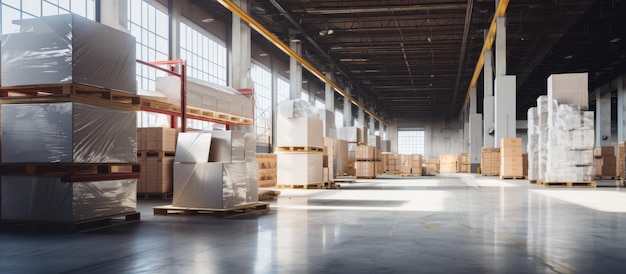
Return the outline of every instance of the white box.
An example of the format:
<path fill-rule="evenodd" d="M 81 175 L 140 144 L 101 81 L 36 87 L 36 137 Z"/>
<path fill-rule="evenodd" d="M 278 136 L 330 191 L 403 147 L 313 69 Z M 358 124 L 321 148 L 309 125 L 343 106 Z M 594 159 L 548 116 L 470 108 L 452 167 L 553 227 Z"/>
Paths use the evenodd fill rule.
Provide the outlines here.
<path fill-rule="evenodd" d="M 300 185 L 317 184 L 323 182 L 323 154 L 277 154 L 277 185 Z"/>
<path fill-rule="evenodd" d="M 172 205 L 178 207 L 219 208 L 228 208 L 258 201 L 258 164 L 256 162 L 238 163 L 174 163 L 174 189 Z"/>
<path fill-rule="evenodd" d="M 290 118 L 278 117 L 277 122 L 277 130 L 278 136 L 276 146 L 280 147 L 301 146 L 307 146 L 324 147 L 322 131 L 323 125 L 321 120 L 314 118 L 304 117 Z"/>
<path fill-rule="evenodd" d="M 556 100 L 559 104 L 573 104 L 581 106 L 582 110 L 587 110 L 589 101 L 588 98 L 588 73 L 567 73 L 563 74 L 554 74 L 550 75 L 547 81 L 548 83 L 548 101 Z"/>

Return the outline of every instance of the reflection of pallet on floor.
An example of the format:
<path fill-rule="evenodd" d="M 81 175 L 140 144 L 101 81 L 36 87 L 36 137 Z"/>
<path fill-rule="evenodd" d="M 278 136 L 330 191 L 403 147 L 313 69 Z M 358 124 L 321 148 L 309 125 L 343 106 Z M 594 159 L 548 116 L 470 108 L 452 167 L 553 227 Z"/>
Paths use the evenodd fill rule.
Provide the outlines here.
<path fill-rule="evenodd" d="M 153 207 L 153 214 L 156 215 L 179 216 L 203 216 L 225 218 L 230 218 L 242 216 L 250 214 L 261 213 L 269 211 L 269 203 L 263 202 L 252 203 L 223 209 L 215 208 L 205 208 L 183 207 L 177 207 L 170 205 Z"/>
<path fill-rule="evenodd" d="M 553 182 L 537 181 L 537 184 L 541 186 L 548 187 L 590 187 L 594 188 L 597 187 L 597 183 L 595 181 L 579 182 Z"/>
<path fill-rule="evenodd" d="M 63 222 L 31 221 L 9 220 L 3 220 L 0 224 L 1 228 L 14 231 L 35 232 L 60 233 L 82 233 L 105 229 L 112 228 L 133 223 L 140 221 L 140 212 L 130 212 L 121 214 L 74 222 Z"/>

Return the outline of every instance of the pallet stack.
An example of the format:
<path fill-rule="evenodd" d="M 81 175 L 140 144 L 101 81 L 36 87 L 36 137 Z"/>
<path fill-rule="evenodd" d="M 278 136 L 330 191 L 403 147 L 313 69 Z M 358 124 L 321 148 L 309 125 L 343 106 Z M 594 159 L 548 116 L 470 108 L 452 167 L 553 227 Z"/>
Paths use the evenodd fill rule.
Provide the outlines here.
<path fill-rule="evenodd" d="M 289 100 L 279 103 L 279 113 L 277 121 L 277 130 L 278 134 L 276 151 L 277 155 L 277 187 L 302 188 L 320 188 L 324 185 L 323 170 L 323 161 L 324 141 L 322 133 L 323 121 L 317 118 L 316 110 L 307 102 L 303 100 Z"/>
<path fill-rule="evenodd" d="M 422 176 L 422 155 L 420 154 L 411 154 L 409 155 L 401 155 L 402 168 L 401 166 L 402 177 L 403 176 Z"/>
<path fill-rule="evenodd" d="M 257 153 L 256 158 L 258 165 L 258 187 L 269 187 L 276 186 L 277 182 L 277 154 L 271 154 Z"/>
<path fill-rule="evenodd" d="M 382 159 L 383 168 L 385 172 L 385 174 L 392 175 L 398 175 L 402 174 L 401 168 L 402 166 L 401 162 L 401 158 L 399 154 L 389 153 L 384 153 L 383 152 L 381 160 Z"/>
<path fill-rule="evenodd" d="M 611 146 L 603 146 L 601 147 L 595 147 L 593 151 L 594 158 L 593 162 L 595 174 L 596 179 L 616 179 L 616 157 L 614 154 L 615 147 Z"/>
<path fill-rule="evenodd" d="M 127 221 L 139 221 L 139 214 L 136 210 L 137 179 L 140 174 L 136 151 L 136 111 L 139 106 L 139 98 L 136 94 L 135 67 L 135 39 L 130 35 L 79 16 L 67 14 L 20 20 L 24 32 L 3 36 L 1 76 L 3 102 L 15 103 L 2 106 L 2 162 L 4 167 L 1 185 L 2 222 L 60 223 L 74 233 L 81 223 L 95 223 L 98 219 L 111 220 L 123 215 Z M 51 48 L 69 49 L 49 54 Z M 126 99 L 114 99 L 114 94 Z M 104 99 L 105 95 L 111 96 L 110 100 Z"/>
<path fill-rule="evenodd" d="M 457 155 L 453 154 L 442 154 L 444 155 L 440 155 L 440 163 L 439 172 L 444 173 L 456 173 L 457 171 L 457 163 L 458 159 Z"/>
<path fill-rule="evenodd" d="M 426 173 L 429 175 L 434 175 L 437 173 L 439 173 L 440 167 L 440 159 L 428 159 L 426 162 Z"/>
<path fill-rule="evenodd" d="M 137 128 L 137 152 L 138 160 L 141 165 L 142 175 L 137 186 L 137 192 L 138 198 L 170 198 L 173 191 L 173 167 L 176 145 L 177 129 L 158 127 L 151 127 L 149 128 Z"/>
<path fill-rule="evenodd" d="M 378 161 L 378 157 L 379 151 L 376 147 L 372 146 L 364 145 L 358 145 L 356 151 L 356 164 L 355 162 L 356 170 L 356 174 L 357 178 L 362 178 L 371 179 L 376 178 L 377 173 L 376 169 L 376 165 Z"/>
<path fill-rule="evenodd" d="M 461 153 L 460 154 L 457 161 L 457 169 L 459 173 L 470 173 L 471 169 L 470 154 L 465 152 Z"/>
<path fill-rule="evenodd" d="M 337 139 L 346 141 L 348 146 L 348 156 L 346 172 L 346 176 L 356 176 L 356 161 L 357 145 L 368 145 L 368 128 L 364 127 L 345 127 L 336 129 Z"/>
<path fill-rule="evenodd" d="M 486 147 L 482 148 L 481 159 L 481 174 L 485 176 L 496 176 L 500 175 L 500 162 L 501 164 L 500 148 L 490 148 Z"/>
<path fill-rule="evenodd" d="M 523 170 L 522 143 L 522 138 L 501 138 L 500 155 L 501 156 L 500 163 L 500 172 L 499 174 L 501 179 L 524 179 Z"/>
<path fill-rule="evenodd" d="M 527 114 L 528 126 L 527 137 L 528 135 L 527 148 L 527 159 L 525 162 L 527 166 L 526 171 L 527 179 L 532 182 L 536 182 L 539 178 L 538 177 L 538 172 L 539 168 L 538 164 L 539 158 L 539 119 L 540 119 L 537 106 L 529 108 Z"/>

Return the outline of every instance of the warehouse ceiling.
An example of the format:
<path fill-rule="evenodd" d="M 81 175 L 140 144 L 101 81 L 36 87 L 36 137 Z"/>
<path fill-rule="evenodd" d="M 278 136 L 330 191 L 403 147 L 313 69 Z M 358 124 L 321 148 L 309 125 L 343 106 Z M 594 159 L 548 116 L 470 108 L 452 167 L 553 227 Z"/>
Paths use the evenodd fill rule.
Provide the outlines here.
<path fill-rule="evenodd" d="M 417 119 L 433 117 L 458 118 L 484 41 L 485 30 L 489 27 L 495 11 L 495 1 L 479 0 L 250 0 L 250 14 L 285 43 L 295 38 L 302 41 L 304 57 L 323 71 L 335 71 L 335 81 L 342 86 L 351 86 L 353 96 L 359 95 L 364 98 L 366 104 L 386 119 Z M 589 1 L 585 0 L 511 0 L 507 10 L 507 74 L 517 76 L 518 119 L 525 119 L 527 108 L 535 105 L 536 96 L 546 93 L 546 79 L 550 74 L 569 72 L 589 72 L 590 90 L 626 72 L 626 0 Z M 215 1 L 193 0 L 211 13 L 229 14 Z M 482 84 L 478 85 L 478 94 L 482 97 Z M 482 110 L 482 99 L 477 108 Z"/>

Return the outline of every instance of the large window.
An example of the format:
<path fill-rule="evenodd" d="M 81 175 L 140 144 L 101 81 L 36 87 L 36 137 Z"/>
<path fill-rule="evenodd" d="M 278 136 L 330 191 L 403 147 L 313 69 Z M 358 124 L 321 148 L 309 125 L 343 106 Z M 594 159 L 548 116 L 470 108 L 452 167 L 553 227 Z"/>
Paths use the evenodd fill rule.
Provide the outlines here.
<path fill-rule="evenodd" d="M 271 144 L 272 128 L 272 88 L 271 84 L 272 80 L 272 75 L 270 70 L 254 63 L 251 66 L 251 78 L 254 83 L 255 122 L 258 144 L 259 143 Z"/>
<path fill-rule="evenodd" d="M 277 102 L 281 102 L 289 99 L 290 95 L 290 83 L 286 80 L 281 77 L 280 76 L 277 80 L 277 95 L 278 99 Z"/>
<path fill-rule="evenodd" d="M 424 154 L 424 130 L 398 130 L 398 154 Z"/>
<path fill-rule="evenodd" d="M 129 20 L 128 25 L 130 32 L 136 39 L 136 58 L 148 62 L 160 60 L 169 60 L 168 22 L 169 20 L 167 13 L 143 0 L 144 1 L 136 1 L 128 1 Z M 155 80 L 157 75 L 162 76 L 163 72 L 158 72 L 154 69 L 147 66 L 137 65 L 137 78 L 140 88 L 154 90 L 155 88 Z"/>
<path fill-rule="evenodd" d="M 9 0 L 1 0 L 1 14 L 0 29 L 3 34 L 12 33 L 19 31 L 19 27 L 13 24 L 12 21 L 21 19 L 25 19 L 51 15 L 74 13 L 93 20 L 95 19 L 95 9 L 94 0 Z"/>
<path fill-rule="evenodd" d="M 227 53 L 224 43 L 215 39 L 206 32 L 190 24 L 180 22 L 180 58 L 186 60 L 188 65 L 188 76 L 198 79 L 222 85 L 227 85 L 227 61 L 226 57 Z"/>

